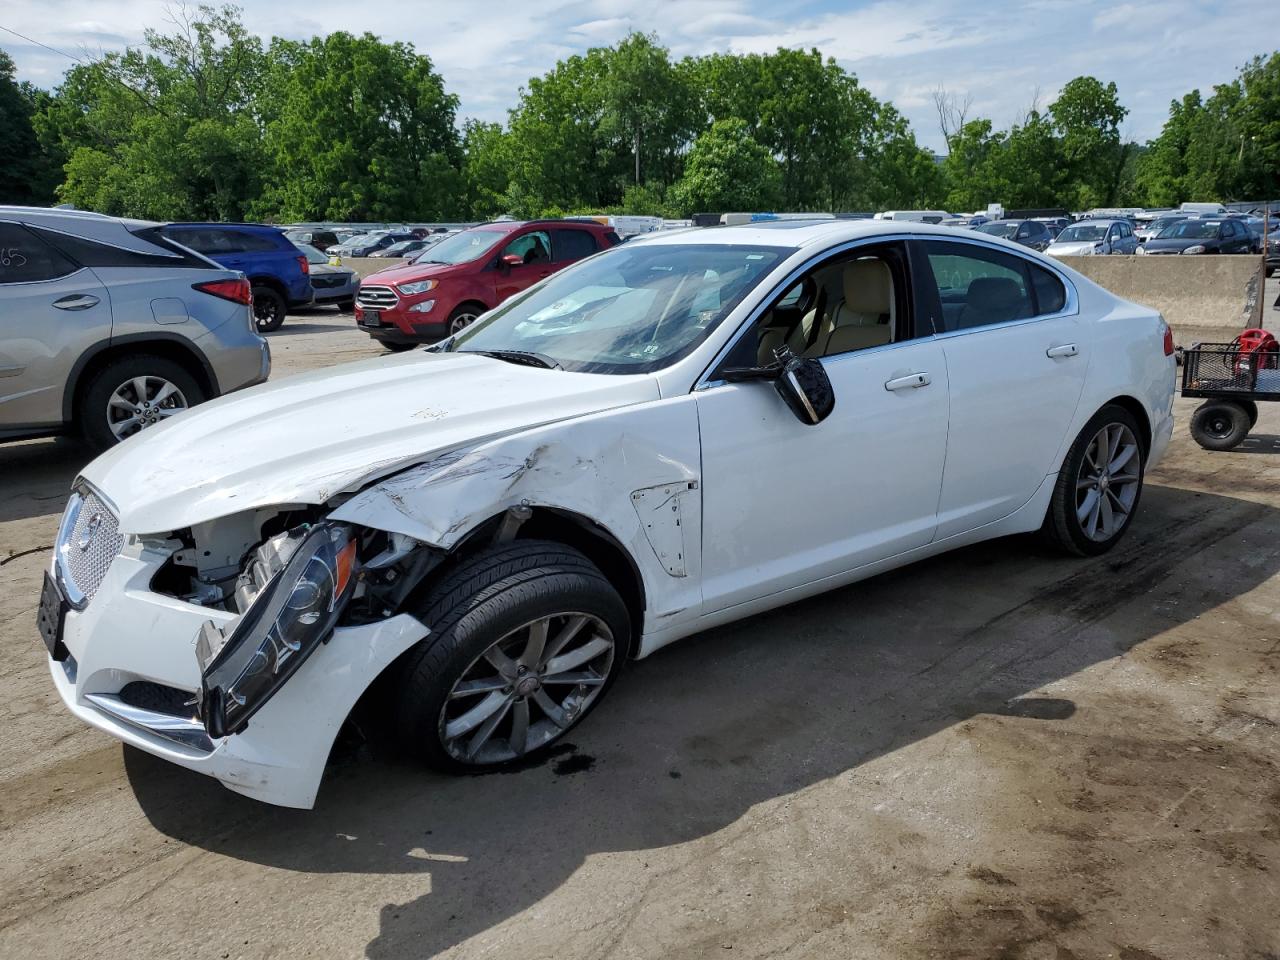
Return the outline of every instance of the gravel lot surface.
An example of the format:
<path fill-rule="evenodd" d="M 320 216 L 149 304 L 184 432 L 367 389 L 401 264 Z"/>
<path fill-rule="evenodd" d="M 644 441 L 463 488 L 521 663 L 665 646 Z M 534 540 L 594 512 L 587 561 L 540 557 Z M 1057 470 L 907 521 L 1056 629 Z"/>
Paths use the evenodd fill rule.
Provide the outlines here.
<path fill-rule="evenodd" d="M 1195 402 L 1179 400 L 1175 441 L 1165 462 L 1150 475 L 1136 525 L 1118 550 L 1099 560 L 1061 560 L 1027 537 L 983 544 L 688 640 L 630 667 L 608 700 L 551 762 L 518 773 L 452 779 L 419 770 L 376 738 L 340 742 L 314 812 L 271 809 L 127 747 L 78 723 L 57 703 L 33 621 L 41 577 L 68 486 L 87 454 L 71 440 L 0 445 L 0 957 L 258 958 L 313 957 L 789 957 L 1194 960 L 1280 956 L 1280 405 L 1265 405 L 1253 438 L 1234 453 L 1207 453 L 1191 443 L 1185 425 Z M 380 352 L 346 317 L 316 311 L 272 334 L 276 377 Z"/>

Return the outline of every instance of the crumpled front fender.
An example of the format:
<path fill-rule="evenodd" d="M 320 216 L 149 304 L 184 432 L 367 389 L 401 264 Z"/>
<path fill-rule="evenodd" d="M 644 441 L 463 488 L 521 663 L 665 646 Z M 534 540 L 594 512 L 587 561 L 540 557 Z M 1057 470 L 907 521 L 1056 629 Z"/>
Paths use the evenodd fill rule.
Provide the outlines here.
<path fill-rule="evenodd" d="M 643 580 L 647 604 L 644 630 L 670 627 L 700 613 L 701 505 L 699 440 L 696 408 L 691 397 L 685 396 L 551 424 L 453 450 L 370 486 L 330 514 L 335 519 L 402 534 L 449 551 L 481 523 L 515 506 L 543 507 L 576 514 L 601 527 L 628 551 Z"/>

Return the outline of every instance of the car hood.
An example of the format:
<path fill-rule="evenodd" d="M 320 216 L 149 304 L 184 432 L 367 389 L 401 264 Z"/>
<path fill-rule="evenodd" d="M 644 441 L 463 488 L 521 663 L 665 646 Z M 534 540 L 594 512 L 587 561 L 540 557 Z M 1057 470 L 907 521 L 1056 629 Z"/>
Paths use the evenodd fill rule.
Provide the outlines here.
<path fill-rule="evenodd" d="M 1047 248 L 1046 253 L 1053 255 L 1090 255 L 1095 253 L 1095 241 L 1072 241 L 1061 243 L 1055 242 Z"/>
<path fill-rule="evenodd" d="M 659 398 L 657 381 L 649 377 L 573 373 L 516 365 L 486 357 L 416 351 L 321 369 L 239 392 L 200 406 L 138 434 L 94 460 L 81 473 L 117 509 L 122 533 L 162 533 L 255 508 L 279 504 L 318 504 L 443 451 L 547 423 Z"/>
<path fill-rule="evenodd" d="M 1216 247 L 1218 241 L 1214 239 L 1177 238 L 1179 239 L 1150 239 L 1144 245 L 1148 253 L 1157 252 L 1171 252 L 1180 251 L 1195 245 L 1203 245 L 1209 248 Z"/>
<path fill-rule="evenodd" d="M 350 268 L 339 267 L 329 264 L 309 264 L 309 273 L 312 275 L 343 275 L 350 276 L 355 272 Z"/>
<path fill-rule="evenodd" d="M 367 275 L 366 280 L 375 277 L 379 283 L 406 283 L 425 279 L 442 278 L 474 272 L 474 262 L 459 264 L 402 264 L 397 260 L 387 267 L 381 269 L 372 274 Z"/>

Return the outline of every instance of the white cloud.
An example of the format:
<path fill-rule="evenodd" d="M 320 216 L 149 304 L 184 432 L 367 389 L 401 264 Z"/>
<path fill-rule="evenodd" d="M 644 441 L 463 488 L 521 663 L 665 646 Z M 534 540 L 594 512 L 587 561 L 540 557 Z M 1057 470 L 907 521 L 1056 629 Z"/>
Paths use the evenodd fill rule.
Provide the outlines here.
<path fill-rule="evenodd" d="M 677 57 L 718 51 L 767 52 L 779 47 L 817 47 L 856 73 L 874 95 L 895 101 L 927 145 L 939 145 L 930 92 L 939 85 L 974 96 L 974 112 L 1002 126 L 1020 117 L 1038 92 L 1043 107 L 1069 78 L 1088 73 L 1118 83 L 1122 102 L 1131 110 L 1127 133 L 1142 140 L 1158 134 L 1170 101 L 1195 87 L 1205 89 L 1232 78 L 1237 67 L 1256 53 L 1269 53 L 1280 36 L 1280 3 L 1272 0 L 1164 0 L 1159 4 L 1097 0 L 868 0 L 545 0 L 528 4 L 485 5 L 469 0 L 432 0 L 428 3 L 353 4 L 346 0 L 243 0 L 245 24 L 262 35 L 297 38 L 342 29 L 410 42 L 431 57 L 462 104 L 462 114 L 500 121 L 529 77 L 542 74 L 564 56 L 618 40 L 630 31 L 656 32 Z M 147 25 L 165 29 L 164 0 L 0 0 L 0 23 L 76 57 L 139 42 Z M 70 61 L 0 31 L 0 46 L 15 58 L 21 78 L 53 87 Z"/>

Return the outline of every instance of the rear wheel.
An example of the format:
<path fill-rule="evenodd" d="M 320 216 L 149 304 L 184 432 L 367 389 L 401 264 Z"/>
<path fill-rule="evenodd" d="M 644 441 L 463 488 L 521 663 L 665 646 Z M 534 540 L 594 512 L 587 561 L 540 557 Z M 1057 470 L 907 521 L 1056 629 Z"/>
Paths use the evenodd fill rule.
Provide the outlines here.
<path fill-rule="evenodd" d="M 114 361 L 93 376 L 87 385 L 76 413 L 83 436 L 95 449 L 102 450 L 205 400 L 204 392 L 193 376 L 179 364 L 167 358 L 143 354 Z"/>
<path fill-rule="evenodd" d="M 283 325 L 287 312 L 287 305 L 283 297 L 274 289 L 264 286 L 254 286 L 252 289 L 254 317 L 258 333 L 270 332 L 278 329 Z"/>
<path fill-rule="evenodd" d="M 1065 551 L 1080 556 L 1094 556 L 1108 551 L 1121 539 L 1136 512 L 1142 491 L 1145 451 L 1139 438 L 1140 431 L 1134 416 L 1121 406 L 1109 405 L 1102 408 L 1084 427 L 1068 452 L 1058 477 L 1044 524 L 1044 531 L 1055 544 Z"/>
<path fill-rule="evenodd" d="M 428 765 L 448 772 L 498 767 L 542 753 L 577 724 L 606 693 L 620 669 L 630 641 L 630 621 L 623 599 L 595 566 L 577 550 L 555 543 L 529 540 L 491 548 L 466 561 L 437 586 L 414 613 L 435 632 L 410 653 L 401 678 L 397 715 L 401 737 Z"/>
<path fill-rule="evenodd" d="M 1199 445 L 1206 449 L 1217 451 L 1230 450 L 1244 440 L 1256 419 L 1256 405 L 1252 413 L 1239 402 L 1227 400 L 1208 400 L 1194 411 L 1190 425 L 1191 435 Z"/>

